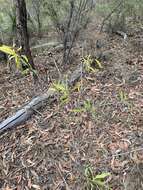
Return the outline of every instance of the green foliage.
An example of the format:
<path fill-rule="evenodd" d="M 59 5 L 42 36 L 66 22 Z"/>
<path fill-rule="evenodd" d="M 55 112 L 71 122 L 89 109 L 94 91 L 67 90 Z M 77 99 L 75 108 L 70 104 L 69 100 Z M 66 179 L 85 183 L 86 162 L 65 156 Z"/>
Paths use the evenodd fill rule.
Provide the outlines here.
<path fill-rule="evenodd" d="M 45 9 L 45 14 L 49 16 L 52 22 L 52 23 L 57 24 L 62 24 L 60 23 L 66 24 L 64 23 L 68 22 L 69 13 L 70 9 L 71 1 L 63 0 L 51 0 L 47 1 L 45 0 L 43 4 L 45 5 L 43 5 Z M 74 0 L 74 13 L 76 17 L 77 12 L 80 11 L 84 11 L 84 14 L 82 14 L 81 22 L 80 23 L 84 24 L 85 20 L 84 16 L 85 16 L 90 8 L 90 3 L 91 5 L 92 0 L 88 0 L 88 4 L 85 0 Z M 79 18 L 80 17 L 76 18 L 76 24 L 80 18 Z M 82 7 L 79 6 L 83 5 L 82 6 Z M 85 9 L 82 8 L 86 7 L 85 8 Z M 73 19 L 75 19 L 74 17 Z M 80 10 L 79 9 L 80 7 Z M 73 26 L 74 28 L 74 25 Z"/>
<path fill-rule="evenodd" d="M 119 100 L 122 102 L 126 102 L 128 100 L 128 96 L 127 93 L 122 90 L 120 90 L 119 93 Z"/>
<path fill-rule="evenodd" d="M 133 106 L 131 102 L 129 100 L 128 94 L 124 91 L 121 89 L 120 91 L 119 89 L 118 96 L 119 100 L 123 105 L 127 106 L 128 109 L 132 110 Z"/>
<path fill-rule="evenodd" d="M 96 175 L 94 175 L 91 167 L 89 166 L 85 168 L 85 174 L 87 185 L 87 189 L 90 190 L 94 190 L 98 189 L 101 190 L 105 189 L 104 190 L 106 189 L 111 190 L 111 188 L 108 188 L 105 183 L 105 178 L 111 175 L 110 173 L 104 172 L 100 174 Z"/>
<path fill-rule="evenodd" d="M 96 59 L 93 59 L 91 55 L 88 55 L 83 58 L 83 63 L 86 71 L 89 72 L 94 72 L 92 73 L 96 72 L 96 71 L 95 67 L 96 68 L 101 69 L 104 67 L 102 66 L 100 61 Z M 94 65 L 95 69 L 94 67 L 93 69 L 93 65 Z"/>
<path fill-rule="evenodd" d="M 73 91 L 78 91 L 79 93 L 82 87 L 82 81 L 80 81 L 76 83 L 73 89 Z"/>
<path fill-rule="evenodd" d="M 43 4 L 45 11 L 44 9 L 44 14 L 49 16 L 50 19 L 53 24 L 54 22 L 55 26 L 57 23 L 61 23 L 62 19 L 63 21 L 65 17 L 65 13 L 67 12 L 68 8 L 68 1 L 62 0 L 61 1 L 57 0 L 51 0 L 47 1 L 44 1 L 44 6 Z"/>
<path fill-rule="evenodd" d="M 128 27 L 129 21 L 139 21 L 140 23 L 140 20 L 143 16 L 143 1 L 141 0 L 115 0 L 117 1 L 113 0 L 107 1 L 105 0 L 104 4 L 99 2 L 96 6 L 96 12 L 105 19 L 104 25 L 106 25 L 108 30 L 109 31 L 114 32 L 118 30 L 120 30 L 124 31 Z"/>
<path fill-rule="evenodd" d="M 0 32 L 1 34 L 0 39 L 1 37 L 3 41 L 6 40 L 8 40 L 13 36 L 16 24 L 16 22 L 15 18 L 16 18 L 14 13 L 15 13 L 13 8 L 13 4 L 12 1 L 8 0 L 2 1 L 4 0 L 1 0 L 0 13 Z"/>
<path fill-rule="evenodd" d="M 96 112 L 95 111 L 95 109 L 93 103 L 92 104 L 91 100 L 88 100 L 84 101 L 84 106 L 83 106 L 85 111 L 92 113 Z"/>
<path fill-rule="evenodd" d="M 138 16 L 142 17 L 143 15 L 143 1 L 141 0 L 125 0 L 124 8 L 125 10 L 126 15 L 129 16 L 137 17 Z"/>
<path fill-rule="evenodd" d="M 69 90 L 67 84 L 61 82 L 57 82 L 56 84 L 55 82 L 51 88 L 53 90 L 59 92 L 61 96 L 60 95 L 60 100 L 62 104 L 67 103 L 69 100 Z"/>
<path fill-rule="evenodd" d="M 99 69 L 103 69 L 103 67 L 101 63 L 98 59 L 95 59 L 96 64 Z"/>
<path fill-rule="evenodd" d="M 91 56 L 92 55 L 87 55 L 89 56 L 85 56 L 83 59 L 83 63 L 85 67 L 85 70 L 88 72 L 94 72 L 97 70 L 93 69 L 92 65 L 93 61 L 93 60 Z"/>
<path fill-rule="evenodd" d="M 92 104 L 91 100 L 86 100 L 83 102 L 83 106 L 79 107 L 76 108 L 72 110 L 72 112 L 77 113 L 85 112 L 89 113 L 94 117 L 96 113 L 95 107 L 93 103 Z"/>
<path fill-rule="evenodd" d="M 26 74 L 30 71 L 32 71 L 33 74 L 36 74 L 36 71 L 32 69 L 31 65 L 30 65 L 26 56 L 24 55 L 20 55 L 21 48 L 17 49 L 16 48 L 4 45 L 0 46 L 0 51 L 1 51 L 9 55 L 9 59 L 8 64 L 12 64 L 12 60 L 14 60 L 16 67 L 19 71 L 21 71 L 22 74 Z M 23 70 L 23 66 L 27 66 L 27 69 Z"/>
<path fill-rule="evenodd" d="M 103 3 L 98 3 L 95 8 L 97 13 L 99 13 L 97 14 L 103 17 L 106 17 L 108 13 L 109 14 L 111 11 L 113 6 L 113 2 L 107 2 Z"/>

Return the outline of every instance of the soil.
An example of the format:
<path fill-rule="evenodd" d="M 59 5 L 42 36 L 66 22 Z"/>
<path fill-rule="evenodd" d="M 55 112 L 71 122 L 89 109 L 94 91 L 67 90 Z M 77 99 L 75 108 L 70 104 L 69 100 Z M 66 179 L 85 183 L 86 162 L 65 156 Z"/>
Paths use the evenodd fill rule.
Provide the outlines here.
<path fill-rule="evenodd" d="M 24 76 L 14 70 L 10 71 L 8 67 L 1 62 L 0 65 L 0 122 L 10 116 L 23 105 L 30 101 L 33 97 L 45 92 L 53 82 L 58 80 L 60 73 L 64 74 L 72 72 L 78 64 L 81 64 L 81 58 L 86 55 L 90 54 L 94 56 L 98 54 L 107 55 L 100 59 L 103 69 L 96 69 L 96 72 L 89 71 L 73 88 L 69 89 L 69 93 L 68 102 L 64 103 L 59 98 L 52 105 L 48 105 L 38 112 L 25 124 L 11 130 L 4 131 L 0 136 L 0 189 L 5 190 L 32 190 L 36 189 L 41 190 L 90 190 L 91 188 L 85 171 L 89 165 L 95 176 L 102 173 L 109 172 L 110 176 L 105 179 L 105 189 L 122 190 L 139 190 L 143 189 L 143 180 L 142 176 L 143 168 L 143 78 L 143 53 L 140 47 L 142 43 L 138 39 L 142 40 L 143 34 L 142 29 L 132 30 L 132 35 L 128 37 L 126 41 L 119 36 L 115 35 L 110 36 L 106 33 L 99 34 L 98 29 L 93 23 L 88 28 L 82 35 L 73 50 L 73 64 L 64 66 L 62 64 L 62 51 L 57 51 L 54 49 L 46 50 L 34 56 L 34 60 L 39 74 L 39 80 L 35 85 L 31 75 Z M 101 46 L 96 48 L 97 39 L 102 41 Z M 95 185 L 93 189 L 103 189 Z M 56 69 L 55 62 L 61 72 Z M 132 179 L 136 181 L 131 184 Z"/>

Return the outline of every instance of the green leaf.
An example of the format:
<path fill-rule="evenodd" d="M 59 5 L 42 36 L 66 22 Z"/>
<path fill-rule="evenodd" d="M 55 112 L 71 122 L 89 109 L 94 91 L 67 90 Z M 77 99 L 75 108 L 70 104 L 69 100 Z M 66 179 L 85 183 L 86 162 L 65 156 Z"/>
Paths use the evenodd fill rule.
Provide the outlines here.
<path fill-rule="evenodd" d="M 1 51 L 7 54 L 14 56 L 16 55 L 16 53 L 12 48 L 8 46 L 3 45 L 1 46 L 0 47 L 0 51 Z"/>
<path fill-rule="evenodd" d="M 51 87 L 50 86 L 50 90 L 56 92 L 57 90 L 55 88 Z"/>
<path fill-rule="evenodd" d="M 37 70 L 33 69 L 32 68 L 32 72 L 34 75 L 38 75 Z"/>
<path fill-rule="evenodd" d="M 15 59 L 16 67 L 19 69 L 21 69 L 20 58 L 19 56 L 15 55 Z"/>
<path fill-rule="evenodd" d="M 19 46 L 21 47 L 17 49 L 17 53 L 18 52 L 22 50 L 22 46 Z"/>
<path fill-rule="evenodd" d="M 85 176 L 92 181 L 93 177 L 93 173 L 92 168 L 88 167 L 85 169 Z"/>
<path fill-rule="evenodd" d="M 27 75 L 29 73 L 29 69 L 27 68 L 26 70 L 22 71 L 23 76 L 24 75 Z"/>
<path fill-rule="evenodd" d="M 101 62 L 99 60 L 95 59 L 96 62 L 99 68 L 102 69 L 103 67 L 101 64 Z"/>
<path fill-rule="evenodd" d="M 53 88 L 54 88 L 61 93 L 65 95 L 63 96 L 67 96 L 69 93 L 66 85 L 61 83 L 55 83 L 53 84 Z"/>
<path fill-rule="evenodd" d="M 71 111 L 76 113 L 80 113 L 84 111 L 84 109 L 80 108 L 74 108 L 76 109 L 72 109 Z"/>
<path fill-rule="evenodd" d="M 27 64 L 29 62 L 27 57 L 25 55 L 21 55 L 21 56 L 25 61 Z"/>
<path fill-rule="evenodd" d="M 100 180 L 94 180 L 93 178 L 92 183 L 95 185 L 97 185 L 101 187 L 105 186 L 105 183 Z"/>
<path fill-rule="evenodd" d="M 106 177 L 110 176 L 112 174 L 108 173 L 103 173 L 98 175 L 97 176 L 96 174 L 95 179 L 104 179 Z"/>
<path fill-rule="evenodd" d="M 10 61 L 15 58 L 15 56 L 11 56 L 7 59 Z"/>
<path fill-rule="evenodd" d="M 96 69 L 92 68 L 93 59 L 92 59 L 91 55 L 86 56 L 84 59 L 83 57 L 83 62 L 85 66 L 85 69 L 86 71 L 95 73 L 96 71 Z"/>

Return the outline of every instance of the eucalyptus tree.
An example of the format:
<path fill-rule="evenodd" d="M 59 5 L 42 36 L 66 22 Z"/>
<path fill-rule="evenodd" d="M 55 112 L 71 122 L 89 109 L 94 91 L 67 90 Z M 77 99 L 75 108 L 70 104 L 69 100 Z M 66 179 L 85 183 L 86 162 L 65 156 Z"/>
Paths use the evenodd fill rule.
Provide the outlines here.
<path fill-rule="evenodd" d="M 17 45 L 22 48 L 22 53 L 25 54 L 28 59 L 29 63 L 33 69 L 35 68 L 29 44 L 29 36 L 27 26 L 27 15 L 26 4 L 25 0 L 14 0 L 14 2 L 16 10 L 16 45 Z"/>

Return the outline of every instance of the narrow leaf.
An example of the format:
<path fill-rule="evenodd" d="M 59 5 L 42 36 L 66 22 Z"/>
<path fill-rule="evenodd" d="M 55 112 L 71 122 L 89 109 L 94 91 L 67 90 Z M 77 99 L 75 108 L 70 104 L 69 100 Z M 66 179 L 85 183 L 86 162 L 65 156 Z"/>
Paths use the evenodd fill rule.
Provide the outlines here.
<path fill-rule="evenodd" d="M 104 179 L 106 177 L 110 176 L 112 174 L 108 173 L 103 173 L 98 175 L 97 176 L 96 174 L 95 179 Z"/>
<path fill-rule="evenodd" d="M 8 46 L 3 45 L 1 46 L 0 47 L 0 51 L 1 51 L 7 54 L 15 56 L 16 54 L 14 50 L 10 47 Z"/>

